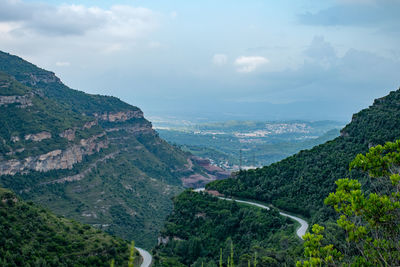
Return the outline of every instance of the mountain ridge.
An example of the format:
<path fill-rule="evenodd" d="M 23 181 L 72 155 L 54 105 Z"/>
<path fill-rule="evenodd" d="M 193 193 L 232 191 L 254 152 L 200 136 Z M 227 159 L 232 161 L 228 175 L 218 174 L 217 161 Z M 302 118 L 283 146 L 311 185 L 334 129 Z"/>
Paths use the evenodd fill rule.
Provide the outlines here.
<path fill-rule="evenodd" d="M 183 189 L 182 182 L 184 178 L 196 174 L 208 178 L 211 173 L 191 160 L 191 155 L 163 141 L 139 108 L 128 104 L 115 97 L 88 94 L 69 88 L 52 72 L 44 70 L 16 56 L 0 51 L 0 184 L 4 187 L 12 189 L 25 199 L 33 201 L 48 208 L 57 214 L 99 227 L 108 232 L 129 240 L 135 239 L 140 247 L 149 248 L 155 243 L 164 218 L 172 209 L 171 197 Z"/>

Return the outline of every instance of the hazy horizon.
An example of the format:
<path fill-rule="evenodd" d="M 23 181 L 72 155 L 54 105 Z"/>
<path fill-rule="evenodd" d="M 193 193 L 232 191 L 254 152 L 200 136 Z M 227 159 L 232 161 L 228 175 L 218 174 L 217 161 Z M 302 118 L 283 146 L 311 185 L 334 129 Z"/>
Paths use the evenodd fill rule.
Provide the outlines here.
<path fill-rule="evenodd" d="M 66 0 L 62 1 L 2 0 L 0 4 L 0 50 L 17 55 L 41 67 L 55 72 L 66 85 L 85 92 L 117 96 L 121 99 L 142 109 L 147 117 L 174 117 L 182 119 L 200 119 L 217 121 L 232 120 L 324 120 L 349 121 L 352 114 L 372 104 L 373 99 L 384 96 L 400 87 L 400 16 L 400 0 L 336 0 L 266 1 L 254 0 L 242 2 L 230 1 L 213 1 L 191 2 L 180 0 L 164 2 L 152 0 L 86 1 Z"/>

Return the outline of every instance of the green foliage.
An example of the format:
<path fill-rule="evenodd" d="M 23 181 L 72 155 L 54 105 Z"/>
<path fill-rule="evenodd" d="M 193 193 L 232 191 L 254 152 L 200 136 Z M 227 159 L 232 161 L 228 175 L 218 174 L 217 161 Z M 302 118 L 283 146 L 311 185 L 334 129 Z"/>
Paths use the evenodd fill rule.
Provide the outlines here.
<path fill-rule="evenodd" d="M 0 93 L 1 96 L 21 96 L 26 94 L 27 93 L 31 92 L 31 89 L 19 83 L 14 79 L 10 76 L 0 71 L 0 84 L 1 88 Z"/>
<path fill-rule="evenodd" d="M 202 258 L 205 265 L 210 261 L 216 264 L 227 266 L 229 258 L 229 266 L 247 266 L 249 260 L 254 261 L 252 256 L 256 250 L 259 255 L 272 258 L 279 264 L 294 264 L 295 255 L 300 251 L 297 247 L 299 243 L 298 239 L 293 235 L 294 226 L 291 221 L 279 215 L 278 211 L 273 209 L 269 211 L 254 207 L 220 199 L 203 193 L 198 193 L 188 190 L 182 193 L 174 199 L 174 211 L 168 218 L 165 227 L 160 234 L 169 240 L 166 244 L 159 245 L 154 252 L 156 266 L 166 266 L 167 259 L 175 259 L 188 267 Z"/>
<path fill-rule="evenodd" d="M 87 225 L 83 225 L 73 221 L 58 217 L 46 210 L 29 203 L 24 202 L 10 191 L 0 188 L 0 260 L 1 266 L 102 266 L 108 266 L 112 257 L 118 265 L 122 265 L 128 258 L 128 245 L 125 241 L 113 237 Z"/>
<path fill-rule="evenodd" d="M 334 256 L 338 255 L 332 245 L 322 246 L 320 241 L 323 237 L 319 235 L 321 228 L 315 224 L 313 228 L 315 235 L 305 235 L 309 243 L 305 242 L 305 257 L 310 256 L 311 260 L 303 262 L 304 266 L 317 266 L 322 260 L 326 263 L 356 266 L 399 266 L 400 262 L 400 187 L 399 183 L 400 151 L 400 141 L 388 142 L 383 146 L 379 145 L 371 148 L 365 155 L 360 154 L 350 163 L 351 168 L 359 168 L 368 173 L 371 178 L 379 180 L 381 187 L 373 193 L 365 193 L 361 184 L 357 180 L 347 179 L 340 179 L 336 181 L 337 189 L 325 199 L 325 204 L 332 206 L 340 216 L 336 223 L 346 232 L 346 241 L 348 248 L 342 252 L 345 257 L 334 257 L 326 253 L 321 253 L 327 250 L 333 252 Z"/>
<path fill-rule="evenodd" d="M 334 249 L 333 245 L 329 245 L 323 246 L 322 244 L 324 240 L 322 233 L 324 232 L 325 228 L 316 224 L 312 228 L 312 233 L 306 233 L 304 237 L 305 242 L 304 243 L 304 256 L 309 259 L 302 262 L 297 262 L 296 265 L 298 267 L 304 266 L 305 267 L 310 266 L 308 267 L 329 266 L 334 264 L 334 260 L 341 258 L 341 253 Z"/>
<path fill-rule="evenodd" d="M 132 241 L 130 247 L 130 254 L 129 258 L 128 267 L 134 267 L 135 253 L 135 243 L 136 242 Z"/>

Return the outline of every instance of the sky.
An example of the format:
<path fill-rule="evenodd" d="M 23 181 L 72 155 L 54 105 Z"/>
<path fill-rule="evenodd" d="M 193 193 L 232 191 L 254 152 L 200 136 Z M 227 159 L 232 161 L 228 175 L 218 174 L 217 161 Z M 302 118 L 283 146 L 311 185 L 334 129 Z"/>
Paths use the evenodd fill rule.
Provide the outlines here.
<path fill-rule="evenodd" d="M 95 94 L 112 95 L 141 108 L 147 117 L 153 118 L 184 119 L 196 121 L 243 120 L 289 120 L 293 119 L 320 120 L 328 119 L 348 122 L 354 113 L 372 104 L 374 99 L 400 88 L 400 0 L 245 0 L 206 0 L 198 1 L 176 0 L 85 0 L 81 1 L 67 0 L 0 0 L 0 50 L 17 55 L 45 69 L 53 71 L 64 83 L 72 88 Z"/>

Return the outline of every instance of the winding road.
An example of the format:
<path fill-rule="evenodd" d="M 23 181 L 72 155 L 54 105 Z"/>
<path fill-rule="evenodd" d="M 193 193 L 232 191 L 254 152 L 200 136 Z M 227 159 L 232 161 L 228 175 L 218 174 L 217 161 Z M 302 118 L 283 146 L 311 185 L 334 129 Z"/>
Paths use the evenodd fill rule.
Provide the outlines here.
<path fill-rule="evenodd" d="M 298 217 L 288 214 L 284 212 L 280 212 L 278 213 L 282 216 L 287 217 L 300 223 L 300 228 L 297 229 L 296 233 L 298 237 L 302 239 L 306 232 L 309 226 L 307 222 L 304 220 Z M 264 209 L 270 210 L 270 207 L 269 207 L 265 205 L 253 202 L 241 200 L 234 199 L 222 197 L 217 197 L 224 200 L 233 201 L 235 201 L 239 203 L 242 203 L 258 207 Z M 193 190 L 196 192 L 205 191 L 205 188 L 200 188 Z"/>
<path fill-rule="evenodd" d="M 138 251 L 142 257 L 143 259 L 143 261 L 141 265 L 139 266 L 142 267 L 150 267 L 150 266 L 152 262 L 152 258 L 151 254 L 147 251 L 143 249 L 136 247 L 135 247 Z"/>
<path fill-rule="evenodd" d="M 288 214 L 284 212 L 280 212 L 278 213 L 282 216 L 287 217 L 300 223 L 300 228 L 297 229 L 296 233 L 298 237 L 302 239 L 306 232 L 309 226 L 307 222 L 304 220 L 298 217 Z M 152 258 L 151 254 L 147 251 L 143 249 L 136 247 L 136 248 L 142 257 L 143 261 L 140 267 L 150 267 L 152 262 Z M 228 198 L 222 197 L 217 197 L 220 199 L 230 201 L 235 201 L 239 203 L 242 203 L 258 207 L 263 209 L 270 210 L 270 207 L 269 207 L 265 205 L 253 202 L 247 201 Z M 198 192 L 205 191 L 205 188 L 198 188 L 193 191 Z"/>

